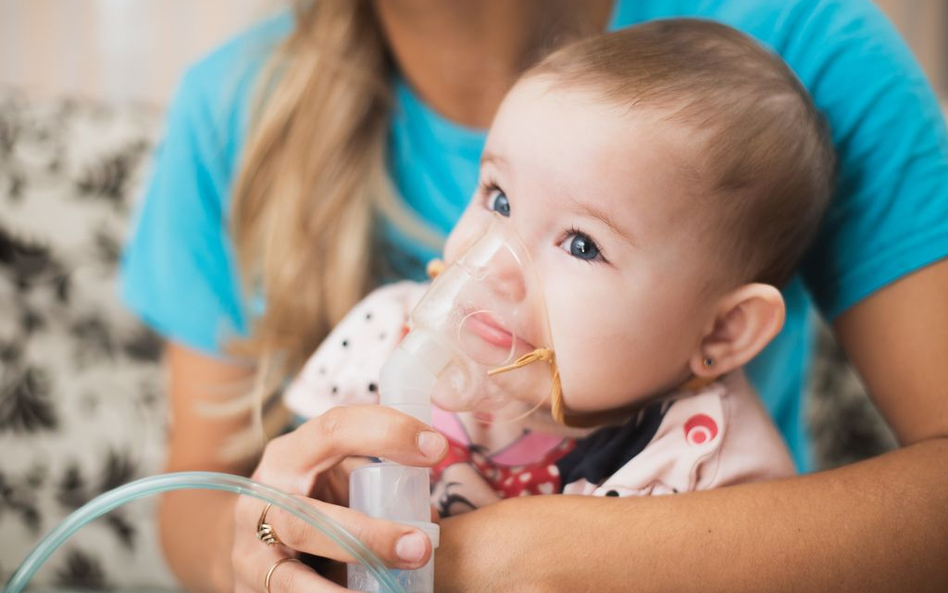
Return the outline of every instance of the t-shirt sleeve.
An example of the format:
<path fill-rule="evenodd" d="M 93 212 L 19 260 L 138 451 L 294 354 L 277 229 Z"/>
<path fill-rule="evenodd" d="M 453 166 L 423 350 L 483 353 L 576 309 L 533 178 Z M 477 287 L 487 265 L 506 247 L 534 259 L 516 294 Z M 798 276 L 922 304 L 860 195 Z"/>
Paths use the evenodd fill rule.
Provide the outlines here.
<path fill-rule="evenodd" d="M 249 309 L 244 298 L 228 227 L 230 194 L 248 128 L 250 107 L 255 97 L 258 78 L 271 55 L 294 27 L 292 11 L 280 11 L 233 38 L 188 68 L 169 110 L 164 137 L 155 153 L 154 166 L 137 209 L 133 229 L 122 257 L 120 290 L 125 303 L 149 325 L 166 338 L 211 355 L 222 356 L 229 340 L 246 335 L 248 314 L 257 314 L 263 298 L 251 301 Z"/>
<path fill-rule="evenodd" d="M 198 65 L 186 74 L 168 113 L 165 135 L 156 152 L 153 169 L 139 205 L 132 232 L 122 259 L 121 288 L 123 300 L 145 322 L 168 339 L 209 354 L 220 355 L 227 339 L 240 335 L 245 331 L 243 305 L 228 231 L 225 211 L 231 184 L 231 167 L 227 153 L 227 135 L 211 108 L 212 103 L 207 95 L 206 65 Z"/>
<path fill-rule="evenodd" d="M 948 134 L 938 100 L 909 50 L 880 11 L 867 2 L 820 2 L 790 43 L 784 56 L 806 85 L 830 123 L 839 158 L 837 191 L 813 246 L 802 265 L 804 279 L 822 313 L 831 320 L 868 295 L 903 276 L 948 256 Z"/>

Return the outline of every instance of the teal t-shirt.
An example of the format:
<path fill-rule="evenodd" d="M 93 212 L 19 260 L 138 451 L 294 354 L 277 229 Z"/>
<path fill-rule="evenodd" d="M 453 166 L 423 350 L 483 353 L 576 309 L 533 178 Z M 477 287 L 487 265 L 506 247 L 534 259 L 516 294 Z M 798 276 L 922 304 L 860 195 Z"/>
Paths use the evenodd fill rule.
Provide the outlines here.
<path fill-rule="evenodd" d="M 838 189 L 815 244 L 796 277 L 783 290 L 788 309 L 785 329 L 747 369 L 753 382 L 788 443 L 801 471 L 811 466 L 801 398 L 812 347 L 811 303 L 830 321 L 861 299 L 900 277 L 948 255 L 948 134 L 934 95 L 911 54 L 882 14 L 867 0 L 618 0 L 611 19 L 612 30 L 659 18 L 686 16 L 717 20 L 746 32 L 782 56 L 803 82 L 830 123 L 841 163 Z M 227 223 L 231 189 L 247 131 L 255 77 L 265 60 L 293 26 L 292 17 L 283 14 L 238 37 L 188 69 L 168 115 L 167 126 L 123 261 L 122 295 L 130 307 L 167 339 L 219 356 L 223 341 L 246 331 L 252 310 L 242 298 Z M 388 137 L 388 168 L 402 201 L 433 228 L 446 235 L 461 213 L 476 185 L 479 157 L 487 131 L 465 128 L 441 117 L 422 102 L 401 79 L 395 77 L 395 104 Z M 421 278 L 425 261 L 439 254 L 400 235 L 391 225 L 381 225 L 390 265 L 403 277 Z"/>

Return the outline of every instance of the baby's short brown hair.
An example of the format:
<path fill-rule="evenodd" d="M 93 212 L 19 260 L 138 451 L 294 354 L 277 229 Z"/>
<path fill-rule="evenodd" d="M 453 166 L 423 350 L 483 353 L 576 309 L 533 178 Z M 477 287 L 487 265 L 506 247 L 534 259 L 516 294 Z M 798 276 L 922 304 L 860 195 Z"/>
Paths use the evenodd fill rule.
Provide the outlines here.
<path fill-rule="evenodd" d="M 578 85 L 601 93 L 605 101 L 635 109 L 657 109 L 665 121 L 685 126 L 698 145 L 688 156 L 699 160 L 688 167 L 703 187 L 715 214 L 705 216 L 707 230 L 714 232 L 716 247 L 738 267 L 735 271 L 741 281 L 758 281 L 780 286 L 790 278 L 815 233 L 833 192 L 836 160 L 829 129 L 804 87 L 781 59 L 744 34 L 725 25 L 698 19 L 672 19 L 652 22 L 579 41 L 552 53 L 525 75 L 551 77 L 556 84 Z"/>

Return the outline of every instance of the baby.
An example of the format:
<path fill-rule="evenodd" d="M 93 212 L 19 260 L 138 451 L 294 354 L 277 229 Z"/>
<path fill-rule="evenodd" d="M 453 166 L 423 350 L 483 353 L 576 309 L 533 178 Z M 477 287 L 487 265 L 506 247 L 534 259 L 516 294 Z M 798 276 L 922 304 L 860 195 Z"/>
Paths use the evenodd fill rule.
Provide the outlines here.
<path fill-rule="evenodd" d="M 445 261 L 454 262 L 498 215 L 517 231 L 540 280 L 563 396 L 527 402 L 533 412 L 503 422 L 487 413 L 450 413 L 435 408 L 434 425 L 450 439 L 449 457 L 432 472 L 432 503 L 446 516 L 512 496 L 556 493 L 619 496 L 675 493 L 792 475 L 793 467 L 783 442 L 741 370 L 781 330 L 785 308 L 778 287 L 788 280 L 813 235 L 832 192 L 835 159 L 826 126 L 801 85 L 781 60 L 741 33 L 717 23 L 670 19 L 590 38 L 560 49 L 524 74 L 504 100 L 493 123 L 483 152 L 479 188 L 445 245 Z M 379 367 L 407 330 L 408 317 L 427 285 L 404 282 L 380 288 L 359 304 L 318 349 L 285 395 L 286 405 L 303 416 L 315 416 L 336 405 L 377 402 Z"/>

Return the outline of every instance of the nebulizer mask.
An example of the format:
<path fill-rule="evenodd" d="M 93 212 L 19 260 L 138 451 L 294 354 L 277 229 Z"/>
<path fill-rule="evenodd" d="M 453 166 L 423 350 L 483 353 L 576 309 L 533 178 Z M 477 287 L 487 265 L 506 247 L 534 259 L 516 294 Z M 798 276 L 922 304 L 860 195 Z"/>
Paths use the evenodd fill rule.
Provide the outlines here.
<path fill-rule="evenodd" d="M 473 241 L 455 261 L 438 272 L 429 289 L 412 312 L 409 331 L 383 367 L 380 378 L 380 403 L 400 409 L 425 421 L 430 421 L 430 403 L 451 412 L 469 411 L 500 412 L 536 408 L 558 390 L 558 379 L 542 287 L 527 249 L 508 219 L 496 215 L 482 236 Z"/>

